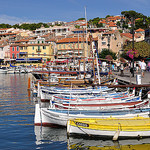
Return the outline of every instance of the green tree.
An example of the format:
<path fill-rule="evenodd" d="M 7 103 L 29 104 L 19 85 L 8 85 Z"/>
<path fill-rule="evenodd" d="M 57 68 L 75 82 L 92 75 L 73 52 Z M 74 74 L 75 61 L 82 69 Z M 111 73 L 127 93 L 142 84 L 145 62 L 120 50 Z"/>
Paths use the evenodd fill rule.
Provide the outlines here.
<path fill-rule="evenodd" d="M 11 25 L 2 23 L 1 25 L 0 23 L 0 28 L 11 28 L 12 26 Z"/>
<path fill-rule="evenodd" d="M 20 28 L 19 24 L 14 24 L 16 25 L 11 26 L 16 29 L 16 28 Z"/>
<path fill-rule="evenodd" d="M 106 59 L 106 56 L 111 55 L 109 56 L 113 56 L 112 57 L 115 61 L 117 57 L 116 58 L 116 53 L 115 53 L 108 49 L 104 49 L 100 52 L 102 53 L 99 53 L 99 57 L 105 59 Z"/>
<path fill-rule="evenodd" d="M 85 20 L 85 18 L 80 18 L 77 20 Z"/>
<path fill-rule="evenodd" d="M 145 57 L 150 57 L 150 45 L 144 41 L 140 42 L 138 42 L 134 43 L 134 48 L 138 53 L 139 54 L 134 56 L 137 58 L 138 57 L 147 58 Z M 130 50 L 132 50 L 132 41 L 129 45 L 124 48 L 125 52 L 123 53 L 128 54 L 126 53 Z"/>
<path fill-rule="evenodd" d="M 133 10 L 129 10 L 131 11 L 123 11 L 120 13 L 126 17 L 126 18 L 130 20 L 132 16 L 133 17 L 135 18 L 133 19 L 139 18 L 143 18 L 144 16 L 144 15 Z"/>
<path fill-rule="evenodd" d="M 144 29 L 148 28 L 148 27 L 150 23 L 147 17 L 145 15 L 144 18 L 139 18 L 141 19 L 136 20 L 135 24 L 135 28 L 138 29 L 140 28 Z"/>
<path fill-rule="evenodd" d="M 105 18 L 112 17 L 109 15 L 107 15 Z"/>
<path fill-rule="evenodd" d="M 132 21 L 132 17 L 135 21 L 135 29 L 142 28 L 144 29 L 148 27 L 148 25 L 150 22 L 148 18 L 146 17 L 148 16 L 146 16 L 141 13 L 136 12 L 136 11 L 131 10 L 129 11 L 122 11 L 121 14 L 126 17 L 126 21 L 124 25 L 125 28 L 129 27 L 127 25 L 129 21 Z M 137 20 L 136 21 L 137 18 L 141 18 Z M 145 25 L 144 23 L 145 21 Z"/>
<path fill-rule="evenodd" d="M 99 24 L 99 22 L 102 18 L 97 17 L 89 20 L 89 24 L 95 25 L 97 27 L 102 27 L 102 24 Z"/>
<path fill-rule="evenodd" d="M 75 28 L 79 29 L 81 27 L 79 25 L 75 25 Z"/>

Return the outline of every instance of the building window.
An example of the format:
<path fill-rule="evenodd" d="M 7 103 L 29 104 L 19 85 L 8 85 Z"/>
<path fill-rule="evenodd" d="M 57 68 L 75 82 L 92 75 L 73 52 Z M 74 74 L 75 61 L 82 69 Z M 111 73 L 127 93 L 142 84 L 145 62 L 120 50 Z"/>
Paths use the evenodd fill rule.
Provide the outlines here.
<path fill-rule="evenodd" d="M 34 46 L 32 46 L 32 50 L 34 50 Z"/>
<path fill-rule="evenodd" d="M 72 48 L 72 44 L 70 44 L 70 48 Z"/>
<path fill-rule="evenodd" d="M 59 44 L 59 49 L 61 49 L 61 44 Z"/>
<path fill-rule="evenodd" d="M 64 45 L 64 50 L 65 48 L 65 43 Z"/>
<path fill-rule="evenodd" d="M 40 50 L 40 46 L 38 46 L 38 52 Z"/>
<path fill-rule="evenodd" d="M 19 46 L 17 46 L 17 51 L 19 51 Z"/>
<path fill-rule="evenodd" d="M 17 55 L 17 58 L 19 58 L 19 52 Z"/>
<path fill-rule="evenodd" d="M 46 49 L 46 46 L 43 46 L 43 49 Z"/>
<path fill-rule="evenodd" d="M 102 45 L 106 45 L 106 42 L 104 41 L 102 41 Z"/>
<path fill-rule="evenodd" d="M 23 50 L 23 47 L 20 47 L 20 50 Z"/>
<path fill-rule="evenodd" d="M 14 59 L 15 58 L 15 54 L 13 52 L 12 54 L 12 58 Z"/>
<path fill-rule="evenodd" d="M 12 47 L 12 51 L 14 51 L 14 47 Z"/>

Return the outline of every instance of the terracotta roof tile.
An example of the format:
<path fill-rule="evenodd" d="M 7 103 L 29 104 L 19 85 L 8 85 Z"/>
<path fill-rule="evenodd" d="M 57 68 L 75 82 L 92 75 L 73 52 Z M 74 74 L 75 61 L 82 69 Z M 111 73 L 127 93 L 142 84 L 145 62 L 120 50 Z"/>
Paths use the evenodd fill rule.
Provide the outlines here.
<path fill-rule="evenodd" d="M 145 30 L 140 28 L 135 31 L 136 32 L 144 32 Z"/>
<path fill-rule="evenodd" d="M 128 33 L 121 33 L 121 36 L 124 36 L 132 39 L 132 34 Z"/>
<path fill-rule="evenodd" d="M 86 38 L 78 37 L 80 38 L 76 37 L 72 37 L 74 38 L 64 38 L 56 42 L 59 43 L 71 43 L 76 42 L 76 44 L 79 40 L 79 42 L 83 42 L 84 41 L 85 43 L 86 39 Z M 99 39 L 98 38 L 94 38 L 95 41 Z M 87 40 L 90 41 L 90 39 L 88 37 Z"/>

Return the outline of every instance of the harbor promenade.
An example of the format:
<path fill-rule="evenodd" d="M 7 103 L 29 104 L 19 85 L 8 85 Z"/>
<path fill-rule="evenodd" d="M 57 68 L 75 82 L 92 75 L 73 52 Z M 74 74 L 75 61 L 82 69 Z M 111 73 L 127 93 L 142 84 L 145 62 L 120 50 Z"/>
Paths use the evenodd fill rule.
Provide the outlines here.
<path fill-rule="evenodd" d="M 132 75 L 129 70 L 124 70 L 123 74 L 124 72 L 123 76 L 121 76 L 121 72 L 113 72 L 113 75 L 121 81 L 124 82 L 131 84 L 138 84 L 137 81 L 138 76 L 139 77 L 141 81 L 141 85 L 148 84 L 150 84 L 150 72 L 146 71 L 145 72 L 144 78 L 143 76 L 142 78 L 141 71 L 137 72 L 139 73 L 134 72 L 134 77 L 132 77 Z M 136 75 L 141 75 L 139 76 Z"/>

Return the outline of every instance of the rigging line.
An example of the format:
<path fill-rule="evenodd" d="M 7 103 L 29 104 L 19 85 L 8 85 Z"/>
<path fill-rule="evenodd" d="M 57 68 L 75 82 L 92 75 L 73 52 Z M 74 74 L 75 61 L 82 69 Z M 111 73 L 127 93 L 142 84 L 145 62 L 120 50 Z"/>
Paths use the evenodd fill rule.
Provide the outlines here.
<path fill-rule="evenodd" d="M 75 121 L 73 121 L 76 125 L 78 129 L 79 129 L 83 132 L 89 136 L 92 136 L 86 132 L 75 123 Z"/>

